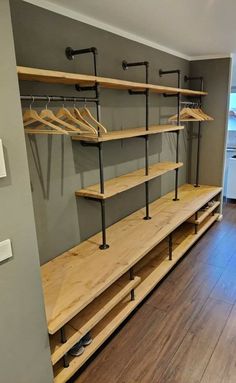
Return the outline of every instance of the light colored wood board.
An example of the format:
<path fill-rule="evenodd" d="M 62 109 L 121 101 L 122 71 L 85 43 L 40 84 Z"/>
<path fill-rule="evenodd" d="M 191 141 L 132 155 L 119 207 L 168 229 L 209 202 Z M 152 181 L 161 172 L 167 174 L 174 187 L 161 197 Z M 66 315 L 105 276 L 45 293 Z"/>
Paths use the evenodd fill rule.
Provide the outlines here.
<path fill-rule="evenodd" d="M 139 210 L 111 226 L 107 230 L 107 239 L 110 247 L 102 252 L 99 248 L 101 241 L 101 233 L 97 234 L 47 263 L 41 267 L 44 296 L 49 333 L 53 334 L 91 302 L 149 252 L 168 235 L 216 195 L 222 188 L 210 186 L 202 186 L 196 189 L 191 185 L 182 185 L 179 190 L 180 201 L 172 201 L 172 192 L 149 205 L 152 219 L 147 221 L 143 219 L 145 212 L 144 208 Z"/>
<path fill-rule="evenodd" d="M 101 136 L 83 135 L 77 135 L 72 137 L 73 140 L 78 141 L 100 142 L 104 142 L 116 140 L 133 138 L 147 135 L 151 135 L 164 133 L 168 133 L 175 132 L 179 130 L 183 130 L 185 126 L 169 125 L 151 125 L 153 126 L 149 126 L 148 132 L 144 127 L 138 128 L 133 128 L 121 130 L 113 131 L 108 131 L 106 134 L 102 133 Z"/>
<path fill-rule="evenodd" d="M 198 212 L 198 218 L 199 219 L 195 220 L 195 216 L 190 217 L 188 221 L 190 223 L 196 224 L 199 225 L 213 212 L 214 212 L 215 209 L 220 205 L 220 201 L 216 201 L 213 206 L 204 211 L 204 210 Z"/>
<path fill-rule="evenodd" d="M 118 89 L 122 89 L 143 90 L 148 89 L 152 92 L 157 93 L 167 93 L 171 94 L 176 93 L 180 93 L 187 96 L 196 95 L 207 95 L 207 92 L 196 91 L 187 89 L 176 88 L 150 84 L 140 83 L 118 79 L 108 78 L 97 76 L 62 72 L 58 71 L 27 67 L 17 66 L 17 70 L 18 76 L 20 80 L 35 81 L 50 83 L 75 84 L 79 84 L 88 85 L 98 83 L 101 87 L 105 88 Z"/>
<path fill-rule="evenodd" d="M 183 166 L 182 162 L 177 163 L 173 162 L 161 162 L 149 166 L 149 174 L 145 176 L 145 169 L 143 168 L 127 174 L 122 175 L 112 179 L 105 181 L 104 186 L 105 193 L 100 193 L 100 184 L 92 185 L 84 189 L 80 189 L 79 191 L 75 192 L 76 196 L 83 197 L 88 197 L 98 199 L 106 199 L 111 197 L 142 184 L 148 181 L 156 178 L 170 171 L 172 171 Z"/>
<path fill-rule="evenodd" d="M 157 264 L 153 261 L 143 269 L 139 270 L 139 275 L 142 281 L 135 290 L 135 300 L 131 302 L 128 297 L 118 305 L 101 321 L 98 324 L 92 331 L 93 343 L 85 348 L 85 352 L 78 358 L 69 357 L 70 365 L 68 368 L 63 368 L 61 361 L 54 369 L 55 378 L 54 383 L 65 383 L 94 353 L 128 316 L 149 293 L 184 254 L 186 252 L 191 241 L 195 242 L 204 232 L 209 227 L 215 222 L 216 217 L 211 217 L 202 229 L 201 234 L 199 231 L 198 235 L 194 235 L 194 241 L 192 240 L 187 242 L 187 246 L 185 252 L 182 246 L 181 251 L 173 252 L 173 260 L 165 259 L 159 265 L 159 261 L 157 259 Z"/>
<path fill-rule="evenodd" d="M 123 299 L 139 284 L 141 279 L 136 276 L 133 280 L 129 280 L 127 274 L 117 281 L 83 310 L 67 324 L 65 326 L 65 330 L 67 341 L 66 343 L 62 344 L 60 340 L 60 331 L 50 337 L 51 355 L 52 364 L 55 365 L 77 342 L 101 320 Z"/>

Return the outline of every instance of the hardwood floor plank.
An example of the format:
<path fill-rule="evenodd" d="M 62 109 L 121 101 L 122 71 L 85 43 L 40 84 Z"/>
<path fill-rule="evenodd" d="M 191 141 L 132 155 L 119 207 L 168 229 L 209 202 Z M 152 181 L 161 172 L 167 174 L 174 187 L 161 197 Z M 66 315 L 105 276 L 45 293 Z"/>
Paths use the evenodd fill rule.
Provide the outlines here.
<path fill-rule="evenodd" d="M 107 345 L 92 362 L 89 367 L 80 375 L 76 381 L 76 383 L 110 383 L 112 378 L 112 382 L 116 381 L 121 371 L 125 368 L 129 361 L 131 355 L 135 352 L 138 347 L 142 347 L 147 331 L 156 331 L 166 314 L 152 307 L 144 304 L 138 311 L 112 340 Z"/>
<path fill-rule="evenodd" d="M 188 332 L 182 343 L 165 372 L 161 377 L 155 374 L 153 378 L 153 382 L 158 383 L 199 383 L 220 336 L 226 323 L 232 308 L 232 305 L 225 303 L 225 302 L 209 298 Z"/>
<path fill-rule="evenodd" d="M 236 349 L 236 307 L 234 306 L 227 323 L 217 345 L 203 376 L 200 383 L 236 383 L 236 365 L 235 361 Z"/>
<path fill-rule="evenodd" d="M 118 380 L 113 382 L 119 383 L 142 382 L 149 383 L 154 382 L 153 377 L 161 376 L 168 366 L 175 353 L 184 339 L 196 316 L 200 311 L 210 295 L 212 288 L 212 284 L 208 285 L 203 283 L 200 277 L 187 287 L 187 288 L 171 308 L 157 332 L 150 331 L 146 334 L 141 347 L 139 347 L 131 358 L 129 363 L 122 372 Z"/>
<path fill-rule="evenodd" d="M 213 288 L 216 284 L 223 272 L 223 268 L 205 264 L 201 262 L 197 262 L 193 263 L 188 254 L 187 256 L 183 261 L 170 275 L 163 283 L 160 289 L 157 289 L 151 296 L 147 303 L 152 305 L 162 311 L 168 312 L 176 300 L 180 298 L 182 294 L 185 294 L 185 290 L 188 289 L 191 283 L 195 283 L 199 281 L 204 284 L 207 284 L 209 289 Z"/>

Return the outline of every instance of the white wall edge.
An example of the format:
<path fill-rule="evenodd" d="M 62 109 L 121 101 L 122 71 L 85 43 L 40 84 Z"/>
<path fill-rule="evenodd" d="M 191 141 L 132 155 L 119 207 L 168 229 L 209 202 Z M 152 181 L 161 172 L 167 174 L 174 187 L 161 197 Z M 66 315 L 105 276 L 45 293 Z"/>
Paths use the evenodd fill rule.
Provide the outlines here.
<path fill-rule="evenodd" d="M 206 60 L 232 57 L 232 54 L 218 55 L 214 55 L 192 56 L 192 57 L 164 46 L 142 37 L 116 27 L 85 15 L 79 12 L 74 11 L 62 6 L 52 3 L 47 0 L 23 0 L 23 1 L 45 9 L 72 19 L 94 26 L 98 28 L 115 34 L 123 37 L 140 43 L 153 48 L 189 61 Z"/>

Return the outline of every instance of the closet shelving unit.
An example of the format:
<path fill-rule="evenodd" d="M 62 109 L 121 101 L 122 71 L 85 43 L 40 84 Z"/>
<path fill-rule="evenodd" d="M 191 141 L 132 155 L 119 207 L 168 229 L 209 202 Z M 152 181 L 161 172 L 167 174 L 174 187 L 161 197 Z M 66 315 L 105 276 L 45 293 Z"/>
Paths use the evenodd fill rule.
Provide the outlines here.
<path fill-rule="evenodd" d="M 177 171 L 174 191 L 150 203 L 151 220 L 143 220 L 147 215 L 147 202 L 149 211 L 149 201 L 146 200 L 146 207 L 139 210 L 124 218 L 106 229 L 110 247 L 103 251 L 99 249 L 101 233 L 97 234 L 57 257 L 41 267 L 43 288 L 55 383 L 67 382 L 132 312 L 153 289 L 187 251 L 220 216 L 216 211 L 219 203 L 221 188 L 212 186 L 202 186 L 198 188 L 188 184 L 178 187 Z M 142 93 L 148 98 L 149 92 L 168 95 L 205 96 L 207 92 L 140 83 L 108 78 L 21 67 L 17 67 L 19 80 L 23 80 L 74 85 L 85 89 L 89 87 L 98 92 L 95 97 L 99 118 L 99 89 L 95 89 L 96 86 Z M 124 191 L 146 182 L 171 170 L 179 169 L 183 164 L 177 161 L 172 163 L 148 165 L 148 175 L 144 169 L 103 182 L 104 189 L 101 191 L 101 176 L 100 183 L 76 192 L 78 196 L 87 197 L 102 201 Z M 184 127 L 176 125 L 147 126 L 140 128 L 111 132 L 94 137 L 79 135 L 71 139 L 89 144 L 96 143 L 101 153 L 101 143 L 112 140 L 145 137 L 145 143 L 150 135 L 168 132 L 178 132 Z M 80 357 L 68 356 L 69 349 L 81 339 L 90 330 L 93 340 Z M 217 199 L 208 211 L 201 210 L 208 202 Z M 103 244 L 107 243 L 103 233 Z M 198 224 L 198 231 L 193 229 Z M 196 223 L 196 214 L 198 214 L 198 222 Z"/>

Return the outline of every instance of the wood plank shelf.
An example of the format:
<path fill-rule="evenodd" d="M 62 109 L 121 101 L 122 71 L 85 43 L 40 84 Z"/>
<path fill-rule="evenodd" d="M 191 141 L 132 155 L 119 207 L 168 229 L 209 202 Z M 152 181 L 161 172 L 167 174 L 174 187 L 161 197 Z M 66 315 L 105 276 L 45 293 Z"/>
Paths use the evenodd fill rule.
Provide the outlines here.
<path fill-rule="evenodd" d="M 198 188 L 188 184 L 179 187 L 179 201 L 173 201 L 174 192 L 169 193 L 150 204 L 151 220 L 146 221 L 142 219 L 145 214 L 145 209 L 141 209 L 109 227 L 107 233 L 110 248 L 105 251 L 99 250 L 100 238 L 101 233 L 97 234 L 47 263 L 41 267 L 46 313 L 49 333 L 53 334 L 56 332 L 130 269 L 134 265 L 180 225 L 190 217 L 216 195 L 220 193 L 221 188 L 212 186 L 202 186 Z"/>
<path fill-rule="evenodd" d="M 95 326 L 91 332 L 93 341 L 87 348 L 86 346 L 84 353 L 79 357 L 69 357 L 69 361 L 70 363 L 68 368 L 64 368 L 61 361 L 54 367 L 55 383 L 65 383 L 80 368 L 109 337 L 114 331 L 132 312 L 174 266 L 186 252 L 204 233 L 218 218 L 219 214 L 215 214 L 214 216 L 208 218 L 197 234 L 192 234 L 192 226 L 189 224 L 184 224 L 175 235 L 175 240 L 173 244 L 174 248 L 171 262 L 169 259 L 167 247 L 164 242 L 164 250 L 160 251 L 163 247 L 163 243 L 160 244 L 153 249 L 145 258 L 147 258 L 146 264 L 139 269 L 136 274 L 141 278 L 141 282 L 135 290 L 135 300 L 131 302 L 128 297 L 121 302 L 101 321 Z"/>
<path fill-rule="evenodd" d="M 205 210 L 199 210 L 197 214 L 198 214 L 198 218 L 196 219 L 195 220 L 195 216 L 190 217 L 188 221 L 189 222 L 194 224 L 199 225 L 212 213 L 213 213 L 220 204 L 220 201 L 215 201 L 215 202 L 212 206 Z"/>
<path fill-rule="evenodd" d="M 186 89 L 177 88 L 158 85 L 141 83 L 97 76 L 63 72 L 57 71 L 34 68 L 27 67 L 17 66 L 17 70 L 18 76 L 20 80 L 35 81 L 49 83 L 65 84 L 69 84 L 92 85 L 96 83 L 104 88 L 117 89 L 121 89 L 142 90 L 149 89 L 150 92 L 162 94 L 165 93 L 171 94 L 178 93 L 182 94 L 186 96 L 207 95 L 207 92 L 197 91 Z"/>
<path fill-rule="evenodd" d="M 129 280 L 129 275 L 123 276 L 76 316 L 65 326 L 65 331 L 67 340 L 66 343 L 61 343 L 60 331 L 50 337 L 51 354 L 52 364 L 56 364 L 76 343 L 100 321 L 122 300 L 139 284 L 141 280 L 140 277 L 135 276 L 133 280 Z"/>
<path fill-rule="evenodd" d="M 72 140 L 77 141 L 100 142 L 104 142 L 132 138 L 146 136 L 163 133 L 170 133 L 185 129 L 184 128 L 184 126 L 180 126 L 174 125 L 168 124 L 170 125 L 155 125 L 149 126 L 149 128 L 147 131 L 144 127 L 138 128 L 134 128 L 122 130 L 112 131 L 108 131 L 107 133 L 103 133 L 98 137 L 99 136 L 85 135 L 86 134 L 72 136 Z"/>
<path fill-rule="evenodd" d="M 143 168 L 127 174 L 119 176 L 109 180 L 105 181 L 104 185 L 105 193 L 100 193 L 100 184 L 93 185 L 75 192 L 76 196 L 83 197 L 88 197 L 96 199 L 106 199 L 111 197 L 142 184 L 148 181 L 156 178 L 166 173 L 174 170 L 183 166 L 183 163 L 169 162 L 160 163 L 149 165 L 149 174 L 145 176 L 145 169 Z"/>

